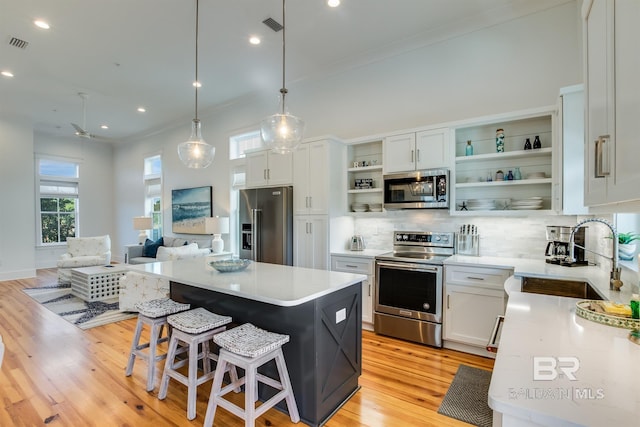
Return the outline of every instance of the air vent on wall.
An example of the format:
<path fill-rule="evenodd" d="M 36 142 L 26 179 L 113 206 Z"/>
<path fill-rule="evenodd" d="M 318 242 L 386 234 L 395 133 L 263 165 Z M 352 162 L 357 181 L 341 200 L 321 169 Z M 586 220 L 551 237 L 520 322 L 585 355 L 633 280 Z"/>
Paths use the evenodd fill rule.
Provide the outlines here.
<path fill-rule="evenodd" d="M 275 32 L 282 30 L 283 26 L 278 22 L 272 18 L 268 18 L 263 21 L 261 21 Z"/>
<path fill-rule="evenodd" d="M 9 45 L 12 46 L 22 49 L 26 49 L 27 45 L 28 47 L 29 42 L 19 39 L 15 37 L 11 37 L 9 41 Z"/>

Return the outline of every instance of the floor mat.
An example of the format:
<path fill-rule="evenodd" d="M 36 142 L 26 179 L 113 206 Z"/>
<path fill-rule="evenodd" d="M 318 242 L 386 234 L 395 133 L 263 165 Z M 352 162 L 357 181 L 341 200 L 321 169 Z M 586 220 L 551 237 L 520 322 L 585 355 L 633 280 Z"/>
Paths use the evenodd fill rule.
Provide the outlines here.
<path fill-rule="evenodd" d="M 438 413 L 478 426 L 485 427 L 492 427 L 493 411 L 489 407 L 487 402 L 488 398 L 488 391 L 491 378 L 491 372 L 461 364 L 438 410 Z"/>

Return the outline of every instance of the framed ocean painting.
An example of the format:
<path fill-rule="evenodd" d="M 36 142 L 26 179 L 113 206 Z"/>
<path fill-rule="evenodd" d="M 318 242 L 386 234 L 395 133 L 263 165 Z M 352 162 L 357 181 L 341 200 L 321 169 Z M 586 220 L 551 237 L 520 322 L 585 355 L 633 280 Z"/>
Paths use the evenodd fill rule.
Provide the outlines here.
<path fill-rule="evenodd" d="M 205 218 L 212 216 L 212 186 L 204 186 L 195 188 L 179 189 L 172 190 L 172 233 L 195 234 L 205 234 Z"/>

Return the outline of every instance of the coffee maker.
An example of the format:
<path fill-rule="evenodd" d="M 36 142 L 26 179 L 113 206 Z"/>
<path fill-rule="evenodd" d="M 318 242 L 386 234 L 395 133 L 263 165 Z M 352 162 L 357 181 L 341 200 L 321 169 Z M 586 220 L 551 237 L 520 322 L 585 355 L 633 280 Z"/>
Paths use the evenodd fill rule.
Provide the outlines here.
<path fill-rule="evenodd" d="M 583 247 L 585 247 L 585 231 L 586 227 L 581 227 L 575 230 L 574 237 L 575 244 L 574 251 L 575 262 L 569 258 L 570 250 L 570 237 L 574 227 L 564 226 L 546 226 L 547 245 L 545 251 L 546 263 L 556 264 L 564 266 L 580 266 L 588 264 Z"/>

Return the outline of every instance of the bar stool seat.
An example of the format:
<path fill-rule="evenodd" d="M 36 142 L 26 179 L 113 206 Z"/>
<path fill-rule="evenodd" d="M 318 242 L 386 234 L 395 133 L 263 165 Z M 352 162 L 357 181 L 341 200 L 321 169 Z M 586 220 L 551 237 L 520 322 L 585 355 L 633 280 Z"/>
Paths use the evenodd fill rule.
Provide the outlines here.
<path fill-rule="evenodd" d="M 188 390 L 187 401 L 187 418 L 192 421 L 196 416 L 196 407 L 197 387 L 212 378 L 217 370 L 212 373 L 210 361 L 218 359 L 210 350 L 209 343 L 215 335 L 225 331 L 226 325 L 232 321 L 232 317 L 219 315 L 202 308 L 198 308 L 168 316 L 167 321 L 173 328 L 169 344 L 169 348 L 161 381 L 158 397 L 161 400 L 166 399 L 170 377 L 187 386 Z M 177 355 L 184 351 L 188 352 L 188 359 L 175 360 Z M 177 370 L 188 364 L 188 377 Z M 203 374 L 198 376 L 198 360 L 202 360 Z M 232 381 L 238 379 L 234 369 L 230 374 Z M 203 351 L 198 351 L 201 344 Z"/>
<path fill-rule="evenodd" d="M 218 358 L 218 367 L 215 374 L 204 422 L 204 426 L 212 427 L 217 406 L 221 406 L 235 415 L 245 420 L 245 426 L 255 426 L 255 420 L 282 400 L 286 401 L 289 414 L 292 422 L 297 423 L 300 419 L 288 372 L 281 347 L 289 341 L 289 336 L 266 331 L 251 324 L 247 323 L 238 327 L 216 335 L 212 340 L 221 347 Z M 222 383 L 224 372 L 229 364 L 245 370 L 245 376 L 222 388 Z M 256 408 L 255 403 L 258 399 L 257 390 L 258 381 L 280 391 Z M 223 397 L 231 391 L 245 384 L 245 404 L 243 409 Z M 257 372 L 258 368 L 272 360 L 275 360 L 280 382 Z"/>
<path fill-rule="evenodd" d="M 125 374 L 131 377 L 136 357 L 138 357 L 146 361 L 147 365 L 147 380 L 146 391 L 152 391 L 155 386 L 155 378 L 156 362 L 166 358 L 168 354 L 157 354 L 158 345 L 165 342 L 169 341 L 169 327 L 166 316 L 188 310 L 190 305 L 176 302 L 168 298 L 162 298 L 136 303 L 134 308 L 139 312 L 138 317 Z M 148 325 L 150 329 L 150 335 L 149 342 L 140 343 L 141 335 L 145 325 Z M 162 337 L 165 326 L 167 329 L 167 335 Z"/>

